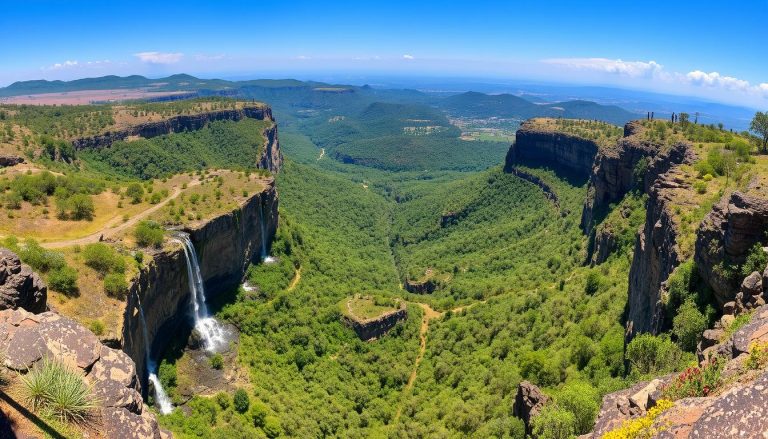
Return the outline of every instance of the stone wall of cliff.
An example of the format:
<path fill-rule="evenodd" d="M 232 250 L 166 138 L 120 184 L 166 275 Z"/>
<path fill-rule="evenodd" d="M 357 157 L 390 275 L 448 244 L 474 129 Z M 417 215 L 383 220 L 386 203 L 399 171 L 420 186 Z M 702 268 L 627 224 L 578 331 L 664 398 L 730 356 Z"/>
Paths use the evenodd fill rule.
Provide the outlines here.
<path fill-rule="evenodd" d="M 376 318 L 364 320 L 360 320 L 344 315 L 342 318 L 345 323 L 354 330 L 358 337 L 362 340 L 368 340 L 381 337 L 399 322 L 407 318 L 407 310 L 404 305 L 398 309 L 384 314 Z"/>
<path fill-rule="evenodd" d="M 695 262 L 702 277 L 712 289 L 720 305 L 735 299 L 742 277 L 732 275 L 739 265 L 744 263 L 750 249 L 757 243 L 765 245 L 767 240 L 766 235 L 768 228 L 768 197 L 761 196 L 760 191 L 750 190 L 746 192 L 736 192 L 722 199 L 703 220 L 698 230 L 695 248 Z"/>
<path fill-rule="evenodd" d="M 508 151 L 505 162 L 505 170 L 510 171 L 515 164 L 528 164 L 533 165 L 542 164 L 564 168 L 584 177 L 588 176 L 598 150 L 598 146 L 595 142 L 576 136 L 564 133 L 537 129 L 533 123 L 524 122 L 516 134 L 515 142 Z"/>
<path fill-rule="evenodd" d="M 112 143 L 136 136 L 144 138 L 150 138 L 162 135 L 187 131 L 199 130 L 210 122 L 222 120 L 237 121 L 247 118 L 270 121 L 274 122 L 271 108 L 265 105 L 254 105 L 235 110 L 223 110 L 213 111 L 192 115 L 181 115 L 158 121 L 142 123 L 128 128 L 91 137 L 77 139 L 72 142 L 76 150 L 102 148 L 109 147 Z M 267 169 L 274 173 L 278 172 L 282 164 L 282 156 L 280 152 L 276 126 L 273 122 L 271 127 L 264 130 L 265 146 L 262 156 L 257 163 L 258 168 Z"/>
<path fill-rule="evenodd" d="M 140 272 L 132 282 L 125 309 L 122 339 L 123 350 L 136 362 L 137 369 L 142 380 L 142 388 L 146 388 L 146 352 L 139 306 L 143 308 L 153 358 L 157 358 L 177 332 L 191 322 L 191 306 L 185 255 L 180 245 L 172 245 L 154 254 L 152 259 Z M 198 253 L 200 267 L 208 297 L 237 286 L 242 280 L 249 263 L 258 261 L 263 239 L 268 243 L 274 238 L 278 221 L 278 198 L 273 180 L 264 191 L 249 198 L 236 210 L 190 226 L 186 229 Z M 263 212 L 265 236 L 262 236 L 260 205 Z"/>

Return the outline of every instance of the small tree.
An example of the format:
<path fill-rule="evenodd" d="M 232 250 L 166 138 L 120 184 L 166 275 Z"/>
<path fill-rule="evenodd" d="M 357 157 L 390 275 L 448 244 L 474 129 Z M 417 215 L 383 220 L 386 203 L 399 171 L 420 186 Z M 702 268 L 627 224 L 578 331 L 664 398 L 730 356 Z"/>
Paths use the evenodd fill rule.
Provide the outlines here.
<path fill-rule="evenodd" d="M 133 204 L 137 204 L 140 203 L 144 194 L 144 190 L 140 183 L 132 183 L 127 186 L 126 192 L 126 196 L 128 196 Z"/>
<path fill-rule="evenodd" d="M 240 388 L 236 390 L 233 399 L 233 405 L 236 411 L 240 413 L 245 413 L 248 409 L 250 404 L 250 400 L 247 393 L 244 389 Z"/>
<path fill-rule="evenodd" d="M 762 149 L 764 153 L 768 153 L 768 112 L 761 112 L 757 111 L 755 115 L 751 122 L 750 127 L 750 131 L 763 138 L 762 139 Z"/>

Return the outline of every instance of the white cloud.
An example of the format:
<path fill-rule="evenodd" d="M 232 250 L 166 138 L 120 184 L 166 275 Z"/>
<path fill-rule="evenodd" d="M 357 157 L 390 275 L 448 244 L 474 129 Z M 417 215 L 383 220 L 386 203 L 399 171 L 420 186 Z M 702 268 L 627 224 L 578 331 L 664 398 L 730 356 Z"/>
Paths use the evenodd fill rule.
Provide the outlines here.
<path fill-rule="evenodd" d="M 659 75 L 663 72 L 663 66 L 654 61 L 625 61 L 621 59 L 593 58 L 555 58 L 543 60 L 544 63 L 562 66 L 574 69 L 585 70 L 592 70 L 612 74 L 622 75 L 632 77 L 641 77 Z"/>
<path fill-rule="evenodd" d="M 711 87 L 719 87 L 728 89 L 745 91 L 751 88 L 750 84 L 748 81 L 728 76 L 724 76 L 716 72 L 707 73 L 699 70 L 695 70 L 686 74 L 686 79 L 692 84 Z"/>
<path fill-rule="evenodd" d="M 170 64 L 179 62 L 183 57 L 183 53 L 169 53 L 157 52 L 151 51 L 153 52 L 143 52 L 135 53 L 134 56 L 138 58 L 141 62 L 153 64 Z"/>
<path fill-rule="evenodd" d="M 301 60 L 310 60 L 311 58 L 311 57 L 303 55 L 300 55 L 296 57 L 296 59 Z"/>
<path fill-rule="evenodd" d="M 60 63 L 55 63 L 49 66 L 41 68 L 44 70 L 65 70 L 74 69 L 91 68 L 102 67 L 106 65 L 111 64 L 111 60 L 103 60 L 80 62 L 76 60 L 67 60 Z"/>
<path fill-rule="evenodd" d="M 408 54 L 404 54 L 402 57 L 404 59 L 409 60 L 413 60 L 416 58 L 412 55 Z"/>

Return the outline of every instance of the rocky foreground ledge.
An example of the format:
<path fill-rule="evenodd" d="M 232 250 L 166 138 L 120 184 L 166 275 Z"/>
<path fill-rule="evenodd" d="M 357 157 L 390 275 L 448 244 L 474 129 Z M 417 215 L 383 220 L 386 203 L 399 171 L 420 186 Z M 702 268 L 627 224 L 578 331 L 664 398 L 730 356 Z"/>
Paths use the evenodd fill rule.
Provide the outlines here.
<path fill-rule="evenodd" d="M 0 311 L 0 345 L 4 347 L 3 368 L 22 374 L 32 369 L 36 363 L 47 357 L 58 361 L 82 373 L 87 383 L 92 386 L 93 392 L 99 406 L 92 421 L 98 431 L 108 438 L 158 439 L 171 437 L 170 433 L 161 430 L 153 413 L 144 406 L 134 363 L 124 352 L 110 348 L 100 343 L 95 335 L 74 321 L 52 312 L 33 314 L 22 309 Z"/>
<path fill-rule="evenodd" d="M 728 439 L 732 438 L 755 439 L 768 437 L 768 419 L 765 415 L 768 408 L 768 370 L 750 367 L 750 351 L 756 346 L 764 346 L 768 341 L 768 305 L 754 309 L 750 322 L 728 337 L 723 330 L 706 330 L 699 351 L 700 365 L 705 365 L 716 357 L 725 362 L 721 373 L 721 383 L 710 395 L 703 397 L 691 397 L 680 399 L 654 419 L 648 431 L 654 431 L 654 438 L 691 438 Z M 640 382 L 628 389 L 606 395 L 592 433 L 581 436 L 580 439 L 597 439 L 621 426 L 626 422 L 644 417 L 660 401 L 663 387 L 673 382 L 680 374 L 671 374 L 649 381 Z"/>

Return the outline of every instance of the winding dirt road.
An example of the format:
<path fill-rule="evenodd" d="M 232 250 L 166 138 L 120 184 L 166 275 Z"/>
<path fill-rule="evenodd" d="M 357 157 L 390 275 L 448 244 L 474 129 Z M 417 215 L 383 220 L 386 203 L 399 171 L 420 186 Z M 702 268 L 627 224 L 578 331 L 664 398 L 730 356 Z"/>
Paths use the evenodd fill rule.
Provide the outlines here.
<path fill-rule="evenodd" d="M 131 217 L 128 221 L 122 222 L 122 217 L 117 216 L 109 221 L 101 230 L 80 238 L 61 241 L 46 242 L 41 244 L 44 248 L 54 249 L 67 247 L 77 245 L 84 245 L 98 242 L 103 239 L 109 238 L 134 226 L 140 221 L 155 213 L 169 202 L 177 198 L 183 192 L 182 188 L 176 187 L 171 195 L 162 201 L 143 211 Z M 197 179 L 190 182 L 187 187 L 197 186 L 201 183 Z"/>

